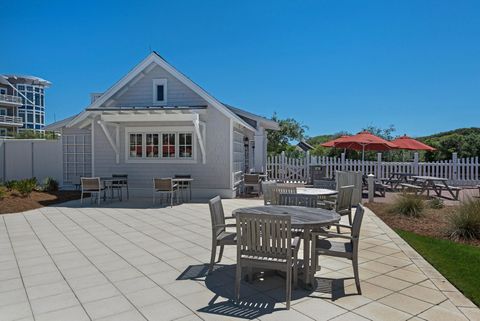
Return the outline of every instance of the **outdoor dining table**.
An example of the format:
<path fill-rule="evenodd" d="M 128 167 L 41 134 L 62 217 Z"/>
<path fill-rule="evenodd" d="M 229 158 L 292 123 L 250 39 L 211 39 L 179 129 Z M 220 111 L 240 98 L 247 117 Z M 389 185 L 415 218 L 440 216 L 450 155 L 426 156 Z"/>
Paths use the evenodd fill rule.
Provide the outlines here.
<path fill-rule="evenodd" d="M 113 184 L 116 183 L 126 183 L 128 179 L 125 177 L 100 177 L 100 180 L 106 189 L 110 190 L 110 199 L 114 200 L 113 199 Z M 119 195 L 120 195 L 119 200 L 122 200 L 121 192 Z M 106 198 L 107 197 L 104 197 L 104 201 Z"/>
<path fill-rule="evenodd" d="M 454 193 L 452 189 L 448 184 L 448 179 L 439 177 L 427 176 L 411 176 L 415 184 L 421 187 L 420 194 L 423 194 L 426 190 L 428 196 L 431 189 L 440 197 L 442 196 L 441 193 L 443 188 L 449 192 L 453 199 L 458 200 L 458 194 Z"/>
<path fill-rule="evenodd" d="M 267 205 L 266 206 L 262 206 L 239 208 L 232 212 L 232 217 L 240 213 L 259 215 L 283 215 L 291 217 L 291 224 L 292 228 L 304 230 L 303 237 L 304 242 L 303 247 L 304 253 L 303 258 L 303 279 L 305 286 L 310 287 L 311 285 L 311 278 L 314 275 L 316 268 L 311 266 L 310 257 L 310 253 L 311 231 L 323 227 L 339 222 L 341 216 L 334 211 L 320 208 L 313 208 L 298 206 L 291 206 Z"/>
<path fill-rule="evenodd" d="M 191 200 L 192 196 L 192 191 L 191 187 L 192 183 L 194 180 L 193 178 L 182 177 L 178 177 L 176 178 L 172 178 L 172 182 L 175 183 L 184 183 L 188 184 L 189 194 L 189 201 Z M 183 195 L 182 198 L 183 200 Z"/>
<path fill-rule="evenodd" d="M 329 189 L 319 188 L 301 187 L 297 187 L 297 193 L 300 194 L 314 195 L 321 196 L 333 196 L 338 194 L 338 191 Z"/>

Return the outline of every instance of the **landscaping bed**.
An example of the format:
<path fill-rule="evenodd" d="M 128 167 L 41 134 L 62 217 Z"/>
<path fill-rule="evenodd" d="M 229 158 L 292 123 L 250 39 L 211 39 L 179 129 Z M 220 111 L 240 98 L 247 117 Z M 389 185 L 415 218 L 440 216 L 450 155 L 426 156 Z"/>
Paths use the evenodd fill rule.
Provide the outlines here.
<path fill-rule="evenodd" d="M 448 216 L 453 214 L 457 210 L 458 206 L 444 206 L 443 208 L 435 209 L 425 207 L 422 212 L 422 215 L 418 217 L 405 216 L 391 211 L 391 204 L 385 203 L 366 203 L 365 205 L 375 213 L 382 220 L 393 229 L 398 229 L 414 233 L 418 235 L 450 240 L 451 239 L 448 233 Z M 480 247 L 480 240 L 471 240 L 458 239 L 454 241 L 456 242 L 474 245 Z"/>
<path fill-rule="evenodd" d="M 80 198 L 80 191 L 61 191 L 45 192 L 35 191 L 31 192 L 29 196 L 22 196 L 13 191 L 9 191 L 0 201 L 0 214 L 15 213 L 29 210 L 39 208 Z"/>

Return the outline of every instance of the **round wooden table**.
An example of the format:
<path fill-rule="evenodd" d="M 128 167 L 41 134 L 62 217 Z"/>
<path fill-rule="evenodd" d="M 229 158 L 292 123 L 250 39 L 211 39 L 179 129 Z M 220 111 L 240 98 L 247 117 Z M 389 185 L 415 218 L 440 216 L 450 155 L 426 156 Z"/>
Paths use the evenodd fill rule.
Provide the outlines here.
<path fill-rule="evenodd" d="M 239 208 L 232 212 L 232 217 L 239 213 L 260 215 L 264 214 L 271 215 L 281 215 L 290 216 L 292 228 L 299 228 L 304 229 L 304 271 L 303 275 L 305 285 L 310 286 L 310 269 L 316 267 L 311 267 L 310 262 L 310 253 L 311 231 L 318 228 L 339 222 L 341 217 L 335 211 L 319 208 L 311 208 L 299 206 L 289 206 L 269 205 L 265 206 L 262 206 Z"/>
<path fill-rule="evenodd" d="M 338 191 L 329 189 L 319 188 L 298 187 L 297 187 L 297 193 L 300 194 L 314 195 L 323 196 L 333 196 L 338 194 Z"/>

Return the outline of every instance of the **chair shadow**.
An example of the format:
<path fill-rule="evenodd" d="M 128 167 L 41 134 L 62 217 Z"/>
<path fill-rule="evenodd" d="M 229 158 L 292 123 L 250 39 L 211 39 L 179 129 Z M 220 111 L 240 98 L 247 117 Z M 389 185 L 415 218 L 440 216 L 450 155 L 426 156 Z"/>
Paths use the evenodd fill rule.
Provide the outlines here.
<path fill-rule="evenodd" d="M 349 296 L 358 295 L 357 293 L 346 294 L 345 289 L 345 280 L 355 279 L 353 277 L 339 278 L 335 278 L 315 277 L 315 282 L 313 292 L 322 296 L 322 298 L 329 298 L 334 301 L 340 298 Z M 325 295 L 331 295 L 329 297 Z"/>
<path fill-rule="evenodd" d="M 235 274 L 236 268 L 235 264 L 229 265 L 224 265 L 216 264 L 211 274 L 208 274 L 208 264 L 201 264 L 188 266 L 177 278 L 177 280 L 188 280 L 203 281 L 208 289 L 212 291 L 213 297 L 210 301 L 207 306 L 198 309 L 199 312 L 209 313 L 226 317 L 234 317 L 246 319 L 254 319 L 279 310 L 284 310 L 285 296 L 285 279 L 276 273 L 269 273 L 261 274 L 252 283 L 243 281 L 240 288 L 240 301 L 236 303 L 235 296 Z M 314 290 L 306 290 L 300 287 L 292 291 L 291 300 L 294 301 L 311 295 Z M 276 307 L 277 303 L 282 305 Z"/>

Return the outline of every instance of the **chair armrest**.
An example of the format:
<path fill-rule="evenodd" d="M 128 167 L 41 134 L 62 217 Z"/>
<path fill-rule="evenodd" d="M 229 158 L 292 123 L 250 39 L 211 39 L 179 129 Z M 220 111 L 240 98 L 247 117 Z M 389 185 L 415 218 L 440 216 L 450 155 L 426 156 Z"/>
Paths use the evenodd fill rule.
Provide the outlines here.
<path fill-rule="evenodd" d="M 219 225 L 214 225 L 214 228 L 218 228 L 229 227 L 236 227 L 236 224 L 217 224 Z"/>
<path fill-rule="evenodd" d="M 352 227 L 352 226 L 344 224 L 336 223 L 335 223 L 330 226 L 341 227 L 351 229 Z"/>
<path fill-rule="evenodd" d="M 236 218 L 235 216 L 229 216 L 231 217 L 228 216 L 224 218 L 226 219 L 225 220 L 237 219 Z"/>
<path fill-rule="evenodd" d="M 311 235 L 316 238 L 317 236 L 321 236 L 325 238 L 342 238 L 351 240 L 353 239 L 352 237 L 348 235 L 331 232 L 312 232 Z"/>

